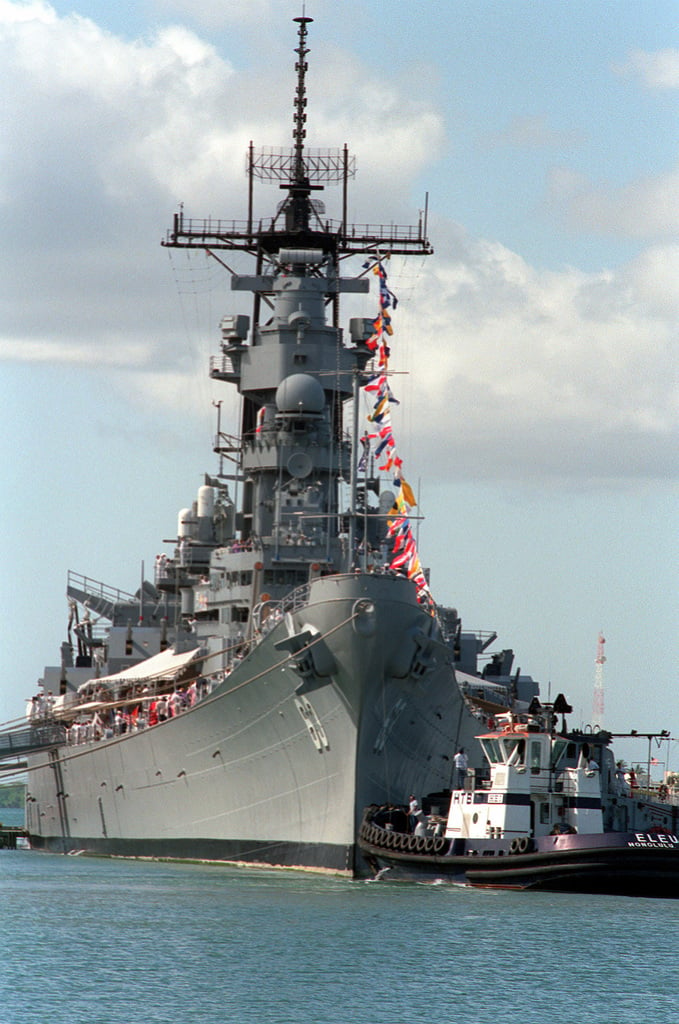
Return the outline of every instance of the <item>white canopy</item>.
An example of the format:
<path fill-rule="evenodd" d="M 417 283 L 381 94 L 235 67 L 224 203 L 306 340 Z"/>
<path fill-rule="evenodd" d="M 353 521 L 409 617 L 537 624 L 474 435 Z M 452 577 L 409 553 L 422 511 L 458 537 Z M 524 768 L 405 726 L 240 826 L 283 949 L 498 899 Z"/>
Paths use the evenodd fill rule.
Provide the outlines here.
<path fill-rule="evenodd" d="M 79 693 L 89 687 L 100 685 L 110 687 L 120 683 L 147 682 L 174 679 L 185 666 L 200 656 L 199 648 L 177 654 L 170 648 L 141 662 L 127 668 L 118 673 L 104 677 L 91 679 L 78 687 Z"/>

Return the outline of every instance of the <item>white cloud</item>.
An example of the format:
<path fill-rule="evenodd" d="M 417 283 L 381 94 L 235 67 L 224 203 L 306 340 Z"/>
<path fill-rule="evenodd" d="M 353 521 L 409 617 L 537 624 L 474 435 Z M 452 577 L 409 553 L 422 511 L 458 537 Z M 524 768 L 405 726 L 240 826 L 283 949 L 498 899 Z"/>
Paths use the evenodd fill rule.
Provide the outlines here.
<path fill-rule="evenodd" d="M 55 22 L 57 17 L 53 8 L 47 3 L 40 0 L 18 4 L 12 0 L 0 0 L 0 23 L 10 25 L 24 22 L 39 21 L 46 23 Z"/>
<path fill-rule="evenodd" d="M 31 363 L 59 364 L 84 367 L 90 369 L 93 363 L 92 344 L 75 341 L 70 343 L 63 338 L 47 336 L 33 339 L 4 337 L 0 339 L 0 361 Z M 127 335 L 123 338 L 116 337 L 110 338 L 99 336 L 96 360 L 97 367 L 120 366 L 131 368 L 142 366 L 147 362 L 143 341 L 141 345 Z"/>
<path fill-rule="evenodd" d="M 607 182 L 592 182 L 583 175 L 565 167 L 553 168 L 549 178 L 550 203 L 559 209 L 573 228 L 586 233 L 607 234 L 651 241 L 676 239 L 679 230 L 679 167 L 664 174 L 644 176 L 617 187 Z"/>
<path fill-rule="evenodd" d="M 210 117 L 219 99 L 227 93 L 231 70 L 210 47 L 184 28 L 166 28 L 151 43 L 126 43 L 103 31 L 91 21 L 75 15 L 60 19 L 44 16 L 24 21 L 0 21 L 0 34 L 5 82 L 5 102 L 12 115 L 12 134 L 4 139 L 7 149 L 1 196 L 17 211 L 25 200 L 36 201 L 33 192 L 55 197 L 70 218 L 78 214 L 71 206 L 93 189 L 105 191 L 96 199 L 100 203 L 112 198 L 134 202 L 135 192 L 152 187 L 170 193 L 186 184 L 181 168 L 191 165 L 199 184 L 218 180 L 213 151 L 219 137 L 219 128 L 210 129 Z M 68 184 L 78 181 L 74 196 L 68 194 Z M 40 230 L 50 229 L 43 220 Z"/>
<path fill-rule="evenodd" d="M 59 351 L 58 333 L 66 333 L 69 348 L 80 336 L 84 345 L 104 323 L 109 333 L 139 332 L 139 324 L 153 324 L 149 331 L 162 333 L 175 323 L 159 291 L 166 278 L 164 261 L 156 246 L 179 201 L 185 201 L 187 216 L 245 216 L 247 197 L 244 169 L 248 143 L 290 146 L 294 83 L 290 67 L 266 71 L 256 91 L 247 73 L 238 74 L 195 34 L 177 26 L 164 29 L 149 41 L 124 42 L 80 16 L 58 18 L 47 4 L 5 4 L 0 9 L 0 53 L 7 118 L 1 136 L 0 191 L 5 243 L 15 255 L 0 284 L 3 322 L 11 336 L 54 337 L 55 353 Z M 331 53 L 324 78 L 315 83 L 313 146 L 356 136 L 359 167 L 371 160 L 378 172 L 369 187 L 402 192 L 430 155 L 431 141 L 442 138 L 441 118 L 363 72 L 366 89 L 355 90 L 355 81 L 364 69 Z M 271 188 L 256 188 L 255 215 L 268 214 L 279 197 Z M 393 131 L 388 152 L 375 148 L 384 110 L 391 119 Z M 332 83 L 352 98 L 350 107 L 338 104 Z"/>
<path fill-rule="evenodd" d="M 426 419 L 410 425 L 419 432 L 419 449 L 434 452 L 440 469 L 442 451 L 463 475 L 520 476 L 543 475 L 662 476 L 674 466 L 679 409 L 676 382 L 676 324 L 679 319 L 678 246 L 656 247 L 619 270 L 588 274 L 571 268 L 560 272 L 538 272 L 496 243 L 458 239 L 456 258 L 436 258 L 419 290 L 414 308 L 398 311 L 404 319 L 402 331 L 397 321 L 393 350 L 398 361 L 399 337 L 417 335 L 409 346 L 414 406 L 427 412 Z"/>
<path fill-rule="evenodd" d="M 178 200 L 186 200 L 188 215 L 245 216 L 244 156 L 248 142 L 289 146 L 293 87 L 289 66 L 265 72 L 262 94 L 195 34 L 175 26 L 146 42 L 123 42 L 81 17 L 58 18 L 46 3 L 19 5 L 0 0 L 0 57 L 11 127 L 4 130 L 0 183 L 6 249 L 14 254 L 0 285 L 1 359 L 97 368 L 126 401 L 198 419 L 210 388 L 196 400 L 195 389 L 216 342 L 218 320 L 233 302 L 225 275 L 194 253 L 187 272 L 177 256 L 175 279 L 188 320 L 193 308 L 202 310 L 199 329 L 182 324 L 172 279 L 157 243 Z M 471 239 L 446 221 L 432 227 L 438 254 L 425 266 L 393 278 L 402 300 L 396 319 L 395 368 L 412 369 L 412 396 L 400 413 L 426 408 L 427 417 L 409 425 L 422 450 L 451 452 L 461 473 L 480 474 L 662 475 L 671 472 L 670 434 L 676 427 L 676 399 L 671 390 L 678 313 L 679 255 L 668 237 L 677 225 L 676 176 L 648 179 L 614 193 L 565 171 L 554 175 L 553 196 L 578 225 L 652 239 L 654 244 L 628 265 L 610 272 L 540 272 L 498 242 Z M 442 116 L 381 73 L 372 72 L 347 54 L 324 51 L 324 76 L 311 80 L 314 147 L 350 141 L 360 174 L 352 193 L 351 221 L 409 220 L 411 183 L 445 143 Z M 258 191 L 256 201 L 267 214 L 278 199 L 277 190 Z M 338 215 L 339 194 L 327 193 L 328 215 Z"/>
<path fill-rule="evenodd" d="M 663 50 L 652 52 L 638 50 L 631 53 L 628 63 L 620 69 L 623 73 L 631 73 L 639 75 L 644 83 L 649 87 L 655 89 L 679 89 L 679 49 L 668 48 Z"/>

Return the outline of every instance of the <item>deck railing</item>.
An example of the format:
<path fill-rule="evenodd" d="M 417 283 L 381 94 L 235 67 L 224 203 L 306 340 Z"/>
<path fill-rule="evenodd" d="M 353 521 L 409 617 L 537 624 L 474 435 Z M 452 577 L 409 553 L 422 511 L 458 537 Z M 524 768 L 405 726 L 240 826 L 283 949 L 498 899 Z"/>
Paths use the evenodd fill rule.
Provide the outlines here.
<path fill-rule="evenodd" d="M 0 761 L 12 758 L 32 752 L 57 746 L 65 742 L 65 732 L 64 727 L 61 723 L 53 722 L 45 722 L 32 727 L 9 730 L 0 734 Z"/>

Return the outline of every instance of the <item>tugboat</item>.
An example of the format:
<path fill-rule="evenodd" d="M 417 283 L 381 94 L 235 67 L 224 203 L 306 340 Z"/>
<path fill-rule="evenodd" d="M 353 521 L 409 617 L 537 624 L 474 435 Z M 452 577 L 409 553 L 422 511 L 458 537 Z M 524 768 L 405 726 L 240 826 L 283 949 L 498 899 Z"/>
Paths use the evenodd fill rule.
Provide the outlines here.
<path fill-rule="evenodd" d="M 366 870 L 355 841 L 367 800 L 399 800 L 412 784 L 424 792 L 450 786 L 452 743 L 462 741 L 481 762 L 473 740 L 488 712 L 525 708 L 539 690 L 531 678 L 512 670 L 513 651 L 490 652 L 496 634 L 464 631 L 456 611 L 435 605 L 411 527 L 415 502 L 392 431 L 388 357 L 396 299 L 386 278 L 390 255 L 430 255 L 425 212 L 415 226 L 350 225 L 346 219 L 348 183 L 356 168 L 348 151 L 306 148 L 308 17 L 299 17 L 292 150 L 247 150 L 248 206 L 244 221 L 196 220 L 177 212 L 164 245 L 206 251 L 229 273 L 229 253 L 247 254 L 255 261 L 252 276 L 231 275 L 232 290 L 252 294 L 251 314 L 231 313 L 221 319 L 221 351 L 210 363 L 211 377 L 237 387 L 242 409 L 239 436 L 228 435 L 217 420 L 218 471 L 206 476 L 195 501 L 180 512 L 171 552 L 156 557 L 155 578 L 132 595 L 72 572 L 68 578 L 69 625 L 60 665 L 45 670 L 39 694 L 30 702 L 30 727 L 21 738 L 0 736 L 0 757 L 18 749 L 28 757 L 27 827 L 33 848 L 119 855 L 221 860 L 362 874 Z M 369 292 L 369 280 L 378 284 L 373 317 L 350 319 L 346 337 L 340 326 L 340 295 Z M 253 200 L 257 180 L 276 184 L 283 194 L 273 217 L 257 220 Z M 333 184 L 341 188 L 341 219 L 329 220 L 318 193 Z M 355 276 L 343 276 L 340 268 L 352 257 L 359 261 Z"/>
<path fill-rule="evenodd" d="M 447 818 L 435 812 L 427 816 L 419 805 L 410 808 L 373 805 L 366 810 L 358 839 L 362 852 L 380 878 L 411 881 L 445 881 L 469 886 L 679 898 L 679 807 L 640 798 L 630 790 L 623 773 L 615 767 L 609 733 L 568 732 L 564 716 L 572 710 L 561 694 L 552 706 L 535 700 L 527 714 L 498 715 L 496 728 L 478 737 L 487 761 L 489 778 L 478 783 L 473 772 L 451 793 Z M 558 714 L 563 715 L 561 728 L 557 730 Z"/>

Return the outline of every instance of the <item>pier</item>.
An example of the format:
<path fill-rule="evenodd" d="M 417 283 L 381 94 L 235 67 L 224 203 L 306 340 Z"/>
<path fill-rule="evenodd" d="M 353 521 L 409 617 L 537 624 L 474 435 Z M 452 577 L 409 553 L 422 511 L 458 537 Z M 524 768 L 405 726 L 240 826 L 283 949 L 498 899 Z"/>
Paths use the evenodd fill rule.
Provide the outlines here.
<path fill-rule="evenodd" d="M 8 849 L 9 850 L 16 850 L 18 845 L 23 845 L 17 841 L 24 840 L 28 843 L 28 833 L 26 829 L 22 827 L 17 827 L 5 826 L 0 823 L 0 850 Z"/>

